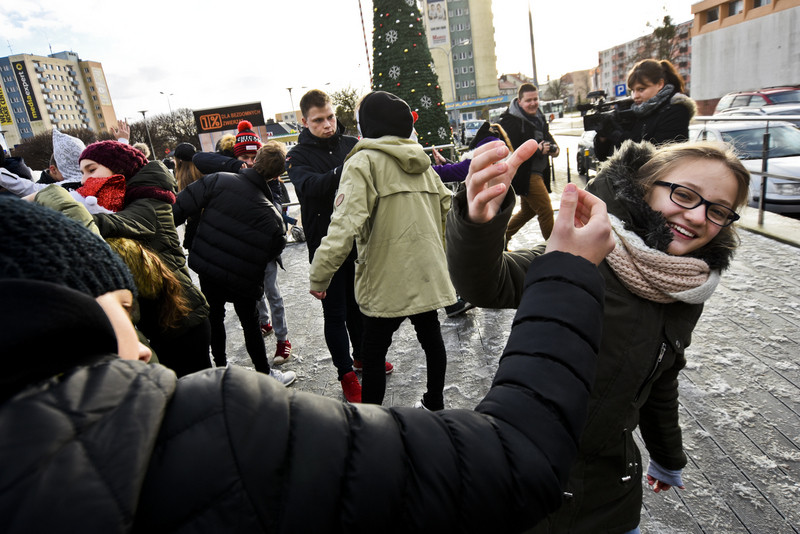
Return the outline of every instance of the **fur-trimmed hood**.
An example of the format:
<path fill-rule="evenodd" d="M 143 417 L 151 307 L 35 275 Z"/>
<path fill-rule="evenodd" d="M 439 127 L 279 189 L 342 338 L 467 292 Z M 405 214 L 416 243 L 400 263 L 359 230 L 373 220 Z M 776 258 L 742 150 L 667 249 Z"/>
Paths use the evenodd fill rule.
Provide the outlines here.
<path fill-rule="evenodd" d="M 665 219 L 661 213 L 652 209 L 644 199 L 644 192 L 636 175 L 640 167 L 650 159 L 656 150 L 655 146 L 648 142 L 636 143 L 627 140 L 604 165 L 596 177 L 588 184 L 586 189 L 606 202 L 608 212 L 623 220 L 626 228 L 641 237 L 649 247 L 665 252 L 673 238 Z M 710 242 L 690 255 L 704 261 L 714 270 L 724 270 L 728 268 L 738 239 L 732 227 L 727 227 Z"/>
<path fill-rule="evenodd" d="M 689 112 L 690 121 L 697 113 L 697 107 L 696 103 L 693 99 L 682 93 L 677 92 L 671 97 L 670 102 L 671 105 L 680 105 L 686 107 Z"/>

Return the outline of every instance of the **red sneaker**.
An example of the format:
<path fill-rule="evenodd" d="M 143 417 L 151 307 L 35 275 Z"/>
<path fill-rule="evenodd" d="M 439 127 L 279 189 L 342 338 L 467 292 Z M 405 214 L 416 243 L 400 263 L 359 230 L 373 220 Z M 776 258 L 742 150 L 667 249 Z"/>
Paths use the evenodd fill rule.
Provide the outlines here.
<path fill-rule="evenodd" d="M 260 325 L 262 336 L 267 337 L 273 334 L 273 329 L 272 324 L 268 322 Z"/>
<path fill-rule="evenodd" d="M 278 340 L 275 355 L 273 361 L 273 365 L 279 365 L 284 363 L 291 355 L 292 348 L 291 343 L 287 340 L 284 341 Z"/>
<path fill-rule="evenodd" d="M 362 389 L 355 372 L 350 372 L 345 374 L 341 381 L 344 396 L 346 401 L 350 403 L 361 403 L 362 393 Z"/>
<path fill-rule="evenodd" d="M 353 359 L 353 368 L 355 372 L 360 373 L 363 371 L 363 365 L 361 360 Z M 388 375 L 392 373 L 394 369 L 394 365 L 387 361 L 385 363 L 385 374 Z"/>

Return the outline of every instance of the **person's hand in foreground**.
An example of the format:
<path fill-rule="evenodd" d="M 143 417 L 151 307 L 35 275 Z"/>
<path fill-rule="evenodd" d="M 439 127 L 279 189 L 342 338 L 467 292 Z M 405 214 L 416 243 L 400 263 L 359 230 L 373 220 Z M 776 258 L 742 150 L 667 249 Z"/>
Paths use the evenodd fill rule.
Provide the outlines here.
<path fill-rule="evenodd" d="M 581 256 L 597 265 L 614 249 L 615 243 L 605 203 L 594 195 L 578 188 L 575 184 L 567 184 L 562 194 L 560 209 L 551 235 L 546 246 L 546 252 L 557 251 L 567 252 L 577 256 Z"/>
<path fill-rule="evenodd" d="M 468 217 L 471 222 L 478 223 L 484 223 L 489 221 L 496 215 L 507 192 L 511 181 L 520 165 L 532 155 L 538 149 L 538 144 L 533 139 L 524 143 L 506 159 L 510 151 L 503 141 L 497 141 L 485 144 L 476 150 L 470 164 L 469 172 L 465 180 L 468 206 Z"/>

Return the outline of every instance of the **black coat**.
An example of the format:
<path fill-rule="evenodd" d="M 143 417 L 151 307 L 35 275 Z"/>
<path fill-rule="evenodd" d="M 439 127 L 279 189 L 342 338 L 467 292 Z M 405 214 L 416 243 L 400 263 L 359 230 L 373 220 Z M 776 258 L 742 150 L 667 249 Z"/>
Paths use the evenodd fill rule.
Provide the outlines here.
<path fill-rule="evenodd" d="M 346 157 L 358 141 L 356 138 L 342 135 L 343 127 L 339 123 L 337 133 L 329 139 L 323 139 L 313 136 L 308 129 L 304 129 L 299 136 L 298 144 L 289 151 L 286 160 L 286 169 L 301 206 L 301 215 L 309 253 L 309 261 L 313 260 L 314 253 L 327 233 L 333 211 L 334 197 L 339 185 L 343 165 Z"/>
<path fill-rule="evenodd" d="M 512 114 L 509 107 L 501 116 L 498 122 L 506 132 L 514 149 L 516 149 L 525 142 L 532 139 L 541 145 L 545 141 L 557 146 L 555 140 L 549 131 L 549 126 L 541 111 L 537 112 L 542 125 L 542 130 L 537 130 L 528 122 L 519 117 Z M 530 174 L 535 173 L 542 175 L 545 184 L 549 184 L 550 167 L 549 162 L 549 155 L 545 155 L 540 147 L 531 157 L 520 165 L 512 181 L 512 185 L 516 194 L 523 196 L 529 194 Z"/>
<path fill-rule="evenodd" d="M 257 299 L 263 292 L 263 277 L 267 264 L 279 256 L 286 243 L 285 230 L 280 214 L 272 201 L 272 195 L 265 179 L 253 169 L 242 169 L 238 174 L 222 172 L 207 175 L 191 184 L 178 195 L 173 211 L 176 225 L 180 225 L 189 217 L 202 215 L 193 240 L 189 258 L 189 266 L 203 278 L 207 278 L 217 285 L 229 289 L 231 295 Z"/>
<path fill-rule="evenodd" d="M 32 282 L 14 292 L 15 281 L 0 281 L 3 356 L 20 368 L 3 374 L 0 401 L 0 447 L 4 454 L 0 475 L 0 520 L 4 532 L 295 532 L 332 533 L 521 532 L 556 507 L 577 446 L 594 369 L 603 299 L 602 280 L 593 264 L 565 253 L 552 253 L 535 260 L 512 331 L 490 391 L 475 410 L 445 410 L 440 412 L 347 403 L 287 388 L 266 375 L 235 367 L 201 371 L 180 379 L 161 365 L 121 360 L 110 352 L 115 345 L 112 328 L 92 298 L 51 284 Z M 65 349 L 55 356 L 52 351 L 54 338 Z M 63 312 L 53 318 L 51 308 Z"/>
<path fill-rule="evenodd" d="M 606 283 L 603 329 L 596 377 L 592 387 L 588 417 L 578 455 L 565 488 L 564 505 L 535 529 L 535 533 L 623 533 L 638 526 L 642 501 L 643 469 L 641 455 L 634 439 L 634 433 L 638 425 L 651 459 L 667 469 L 680 470 L 686 465 L 678 416 L 678 374 L 686 364 L 685 351 L 690 344 L 692 332 L 703 310 L 703 305 L 682 302 L 658 303 L 639 297 L 626 288 L 605 260 L 598 268 Z M 466 219 L 466 194 L 462 190 L 455 198 L 447 223 L 447 256 L 452 281 L 460 296 L 478 306 L 494 308 L 514 307 L 522 298 L 526 272 L 545 247 L 503 253 L 503 236 L 514 207 L 514 197 L 508 194 L 494 219 L 484 224 L 473 224 Z M 637 169 L 651 158 L 655 149 L 652 145 L 625 143 L 586 188 L 605 202 L 609 213 L 623 220 L 653 248 L 665 249 L 672 238 L 663 216 L 648 206 L 636 181 Z M 733 246 L 721 234 L 693 255 L 707 262 L 712 269 L 725 269 L 731 260 Z M 559 297 L 553 297 L 553 303 L 568 303 Z"/>
<path fill-rule="evenodd" d="M 696 112 L 696 104 L 692 99 L 681 93 L 674 93 L 668 100 L 645 116 L 639 116 L 628 128 L 623 128 L 618 124 L 612 122 L 609 126 L 603 127 L 610 131 L 604 132 L 598 132 L 594 139 L 595 156 L 600 161 L 604 161 L 627 140 L 635 142 L 648 141 L 657 145 L 673 142 L 682 142 L 688 140 L 689 130 L 689 122 Z"/>

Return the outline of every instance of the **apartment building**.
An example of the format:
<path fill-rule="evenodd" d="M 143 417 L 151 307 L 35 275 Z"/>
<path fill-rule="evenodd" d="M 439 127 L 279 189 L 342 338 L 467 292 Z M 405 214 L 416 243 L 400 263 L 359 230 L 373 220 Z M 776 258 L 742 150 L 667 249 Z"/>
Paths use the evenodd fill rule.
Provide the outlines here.
<path fill-rule="evenodd" d="M 67 51 L 45 56 L 18 54 L 0 58 L 0 128 L 10 148 L 23 140 L 44 132 L 50 132 L 53 127 L 61 129 L 86 127 L 97 132 L 105 130 L 116 124 L 117 119 L 102 66 L 98 61 L 82 61 L 75 52 Z"/>
<path fill-rule="evenodd" d="M 694 85 L 691 96 L 697 101 L 700 114 L 711 114 L 720 97 L 729 92 L 751 90 L 773 86 L 800 84 L 800 0 L 703 0 L 692 5 L 693 12 L 691 72 Z"/>
<path fill-rule="evenodd" d="M 653 34 L 647 35 L 599 52 L 599 69 L 593 77 L 596 90 L 604 90 L 609 97 L 625 95 L 627 79 L 628 70 L 638 61 L 656 56 L 656 48 Z M 671 61 L 684 79 L 688 91 L 690 90 L 692 79 L 691 75 L 692 51 L 691 28 L 694 21 L 687 21 L 676 26 L 676 35 L 671 43 Z"/>
<path fill-rule="evenodd" d="M 423 0 L 424 20 L 429 46 L 439 80 L 444 100 L 452 121 L 468 120 L 474 117 L 474 109 L 482 104 L 471 105 L 476 101 L 498 96 L 497 74 L 492 3 L 485 0 Z"/>

